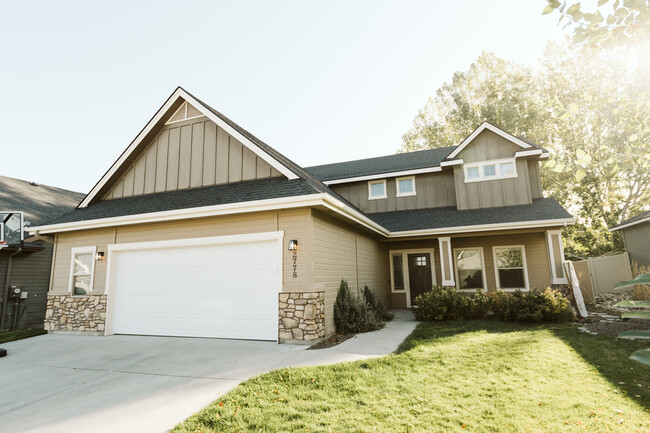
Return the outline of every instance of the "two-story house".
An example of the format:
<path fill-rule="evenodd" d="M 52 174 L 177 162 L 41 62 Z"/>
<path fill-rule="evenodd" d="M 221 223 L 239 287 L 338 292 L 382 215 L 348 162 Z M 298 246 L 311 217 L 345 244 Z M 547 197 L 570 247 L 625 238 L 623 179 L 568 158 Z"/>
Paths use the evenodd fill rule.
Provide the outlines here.
<path fill-rule="evenodd" d="M 387 307 L 411 307 L 414 297 L 436 284 L 455 286 L 461 291 L 526 290 L 564 283 L 561 228 L 575 221 L 554 199 L 543 197 L 538 164 L 549 156 L 547 151 L 524 138 L 516 137 L 485 122 L 461 143 L 450 147 L 305 168 L 299 166 L 182 88 L 176 90 L 73 212 L 31 230 L 35 234 L 56 237 L 45 327 L 50 331 L 102 334 L 130 334 L 258 339 L 285 342 L 315 341 L 334 332 L 333 305 L 341 278 L 359 293 L 368 284 Z"/>

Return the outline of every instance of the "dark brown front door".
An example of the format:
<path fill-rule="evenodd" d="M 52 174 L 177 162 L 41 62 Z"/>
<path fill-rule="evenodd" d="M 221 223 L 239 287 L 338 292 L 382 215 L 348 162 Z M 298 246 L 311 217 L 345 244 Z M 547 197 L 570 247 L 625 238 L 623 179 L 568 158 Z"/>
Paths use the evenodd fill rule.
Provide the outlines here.
<path fill-rule="evenodd" d="M 431 257 L 430 253 L 416 253 L 412 254 L 408 254 L 408 265 L 411 303 L 412 305 L 416 296 L 430 290 L 433 286 L 431 265 Z"/>

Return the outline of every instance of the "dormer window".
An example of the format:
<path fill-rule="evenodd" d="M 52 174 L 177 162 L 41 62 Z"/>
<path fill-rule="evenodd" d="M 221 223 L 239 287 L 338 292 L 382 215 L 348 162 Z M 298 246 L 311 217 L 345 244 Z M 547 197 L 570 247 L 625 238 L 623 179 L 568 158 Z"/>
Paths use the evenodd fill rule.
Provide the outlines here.
<path fill-rule="evenodd" d="M 369 196 L 369 200 L 379 199 L 383 199 L 387 198 L 386 189 L 386 181 L 384 178 L 383 180 L 373 181 L 368 181 Z"/>
<path fill-rule="evenodd" d="M 474 163 L 464 164 L 465 177 L 465 182 L 472 182 L 493 180 L 517 177 L 515 162 L 514 158 L 508 158 L 508 159 L 485 161 Z"/>
<path fill-rule="evenodd" d="M 409 177 L 397 178 L 396 180 L 397 188 L 397 192 L 396 197 L 406 196 L 412 196 L 416 194 L 415 187 L 415 179 L 414 175 Z"/>

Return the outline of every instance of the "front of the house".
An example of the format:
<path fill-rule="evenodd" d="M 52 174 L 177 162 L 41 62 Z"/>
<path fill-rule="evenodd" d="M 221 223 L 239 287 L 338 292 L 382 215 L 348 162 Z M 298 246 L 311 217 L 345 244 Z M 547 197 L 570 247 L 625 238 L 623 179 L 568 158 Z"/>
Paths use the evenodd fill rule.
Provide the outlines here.
<path fill-rule="evenodd" d="M 539 160 L 549 157 L 544 149 L 485 123 L 458 146 L 308 168 L 300 167 L 179 87 L 75 210 L 69 214 L 31 230 L 34 235 L 55 237 L 55 247 L 45 326 L 48 331 L 107 335 L 130 334 L 273 340 L 283 342 L 312 342 L 334 332 L 333 305 L 340 279 L 345 279 L 356 292 L 369 285 L 387 307 L 410 307 L 415 297 L 435 284 L 450 285 L 467 292 L 478 290 L 528 290 L 563 283 L 561 228 L 574 220 L 553 198 L 543 198 L 539 173 Z"/>

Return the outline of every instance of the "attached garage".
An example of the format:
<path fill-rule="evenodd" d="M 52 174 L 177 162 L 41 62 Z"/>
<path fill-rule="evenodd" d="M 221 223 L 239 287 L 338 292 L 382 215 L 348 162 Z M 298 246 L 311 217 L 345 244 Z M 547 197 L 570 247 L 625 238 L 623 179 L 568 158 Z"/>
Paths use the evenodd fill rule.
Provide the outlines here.
<path fill-rule="evenodd" d="M 109 245 L 107 329 L 109 333 L 123 334 L 249 339 L 278 341 L 278 295 L 282 287 L 282 231 L 229 236 Z"/>

